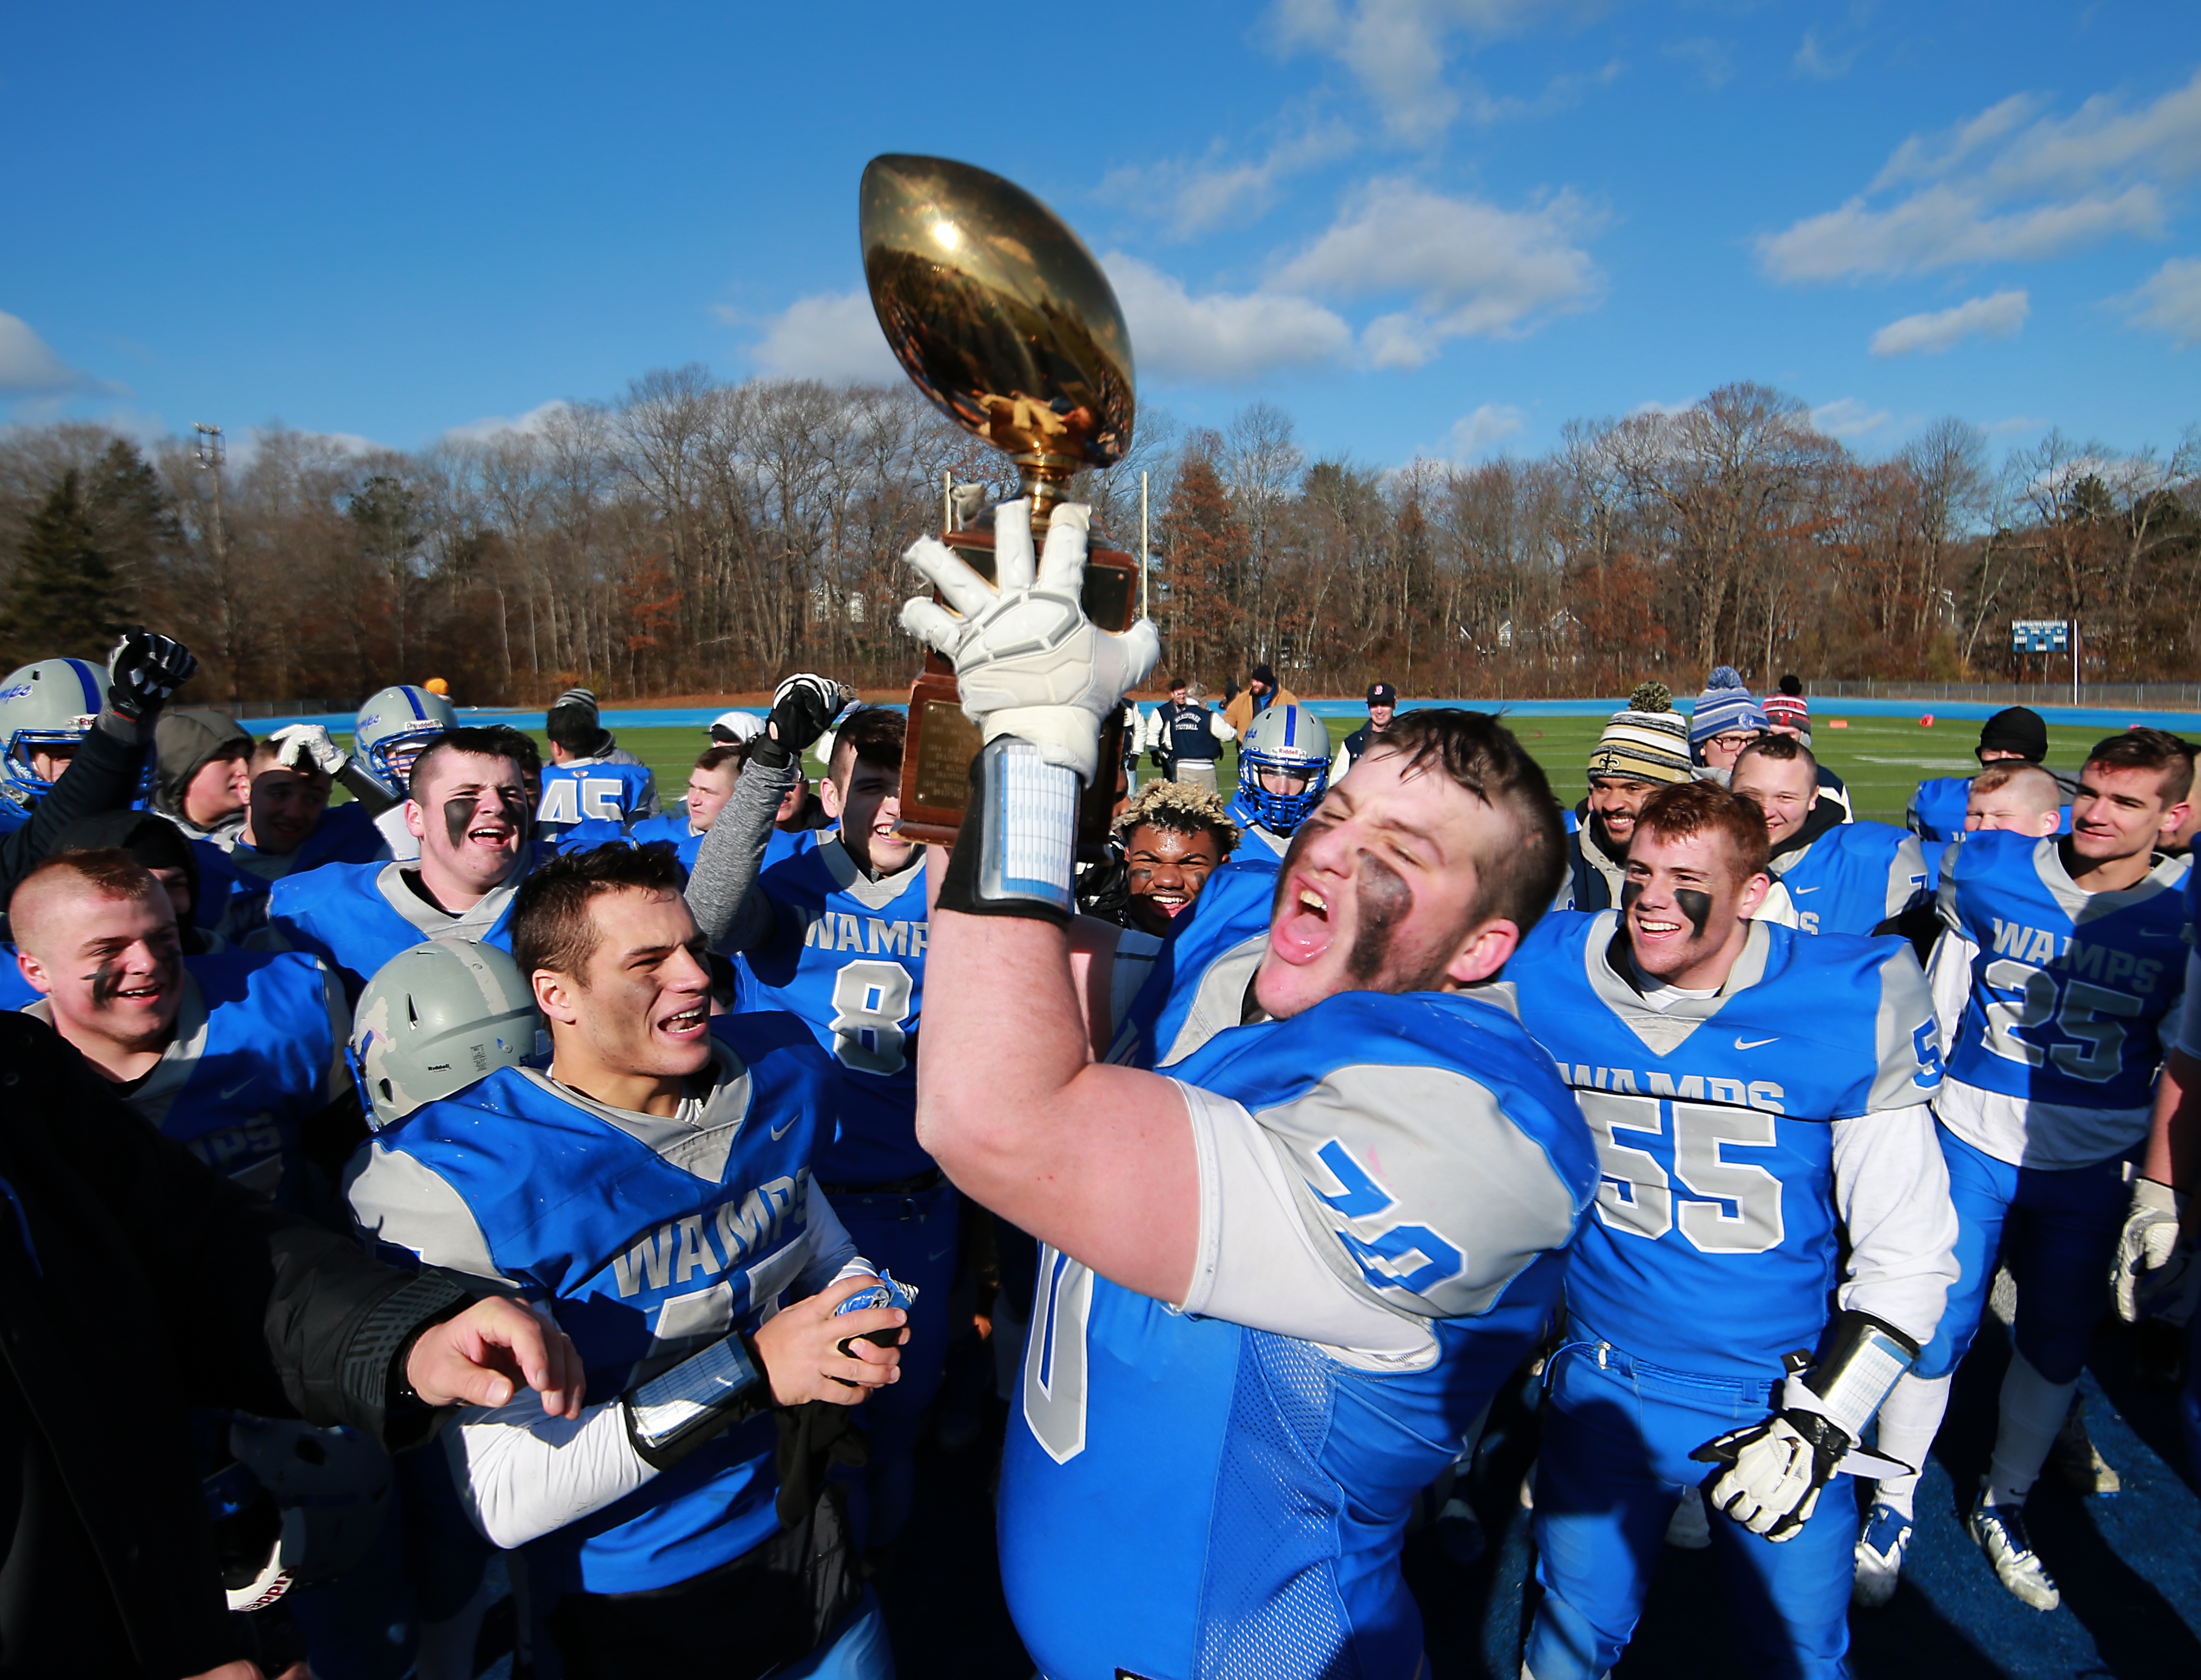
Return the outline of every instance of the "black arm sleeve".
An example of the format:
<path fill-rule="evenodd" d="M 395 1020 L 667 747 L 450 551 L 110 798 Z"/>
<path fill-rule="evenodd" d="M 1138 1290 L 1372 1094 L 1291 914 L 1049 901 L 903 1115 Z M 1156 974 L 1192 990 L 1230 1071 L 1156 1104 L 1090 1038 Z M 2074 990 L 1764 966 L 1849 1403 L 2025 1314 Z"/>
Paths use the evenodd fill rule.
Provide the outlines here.
<path fill-rule="evenodd" d="M 59 831 L 81 817 L 126 808 L 137 795 L 144 742 L 150 739 L 152 720 L 138 725 L 103 710 L 67 769 L 47 794 L 33 805 L 28 822 L 0 841 L 0 904 L 11 895 L 15 885 L 48 855 Z"/>

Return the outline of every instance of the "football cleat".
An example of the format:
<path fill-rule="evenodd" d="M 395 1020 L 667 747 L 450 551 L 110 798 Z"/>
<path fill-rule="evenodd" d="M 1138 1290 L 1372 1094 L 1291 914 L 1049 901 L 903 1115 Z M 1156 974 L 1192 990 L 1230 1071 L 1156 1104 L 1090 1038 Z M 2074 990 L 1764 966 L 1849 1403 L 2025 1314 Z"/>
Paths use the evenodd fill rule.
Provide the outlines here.
<path fill-rule="evenodd" d="M 1986 1554 L 2000 1582 L 2012 1595 L 2032 1607 L 2044 1612 L 2054 1610 L 2060 1603 L 2060 1592 L 2032 1547 L 2021 1507 L 1989 1507 L 1982 1501 L 1975 1506 L 1967 1523 L 1968 1530 Z"/>
<path fill-rule="evenodd" d="M 1852 1605 L 1870 1609 L 1884 1606 L 1893 1595 L 1899 1576 L 1903 1557 L 1913 1530 L 1913 1521 L 1886 1504 L 1874 1503 L 1855 1548 L 1855 1571 L 1852 1592 Z"/>
<path fill-rule="evenodd" d="M 2092 1442 L 2086 1425 L 2083 1406 L 2074 1403 L 2050 1452 L 2050 1464 L 2060 1478 L 2075 1491 L 2083 1495 L 2111 1496 L 2121 1491 L 2121 1477 Z"/>

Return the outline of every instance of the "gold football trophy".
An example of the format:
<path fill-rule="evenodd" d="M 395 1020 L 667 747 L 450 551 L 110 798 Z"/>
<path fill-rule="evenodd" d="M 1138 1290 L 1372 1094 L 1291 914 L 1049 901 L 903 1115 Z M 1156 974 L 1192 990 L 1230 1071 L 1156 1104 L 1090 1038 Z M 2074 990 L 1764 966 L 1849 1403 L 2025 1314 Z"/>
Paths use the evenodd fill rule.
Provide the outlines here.
<path fill-rule="evenodd" d="M 1050 514 L 1077 472 L 1113 466 L 1129 448 L 1134 420 L 1133 365 L 1128 332 L 1110 284 L 1084 244 L 1047 206 L 1009 181 L 971 165 L 931 157 L 886 154 L 867 165 L 861 184 L 860 228 L 867 285 L 888 343 L 914 384 L 948 419 L 1007 453 L 1032 503 L 1032 539 L 1042 548 Z M 962 714 L 952 664 L 932 652 L 912 689 L 900 799 L 900 831 L 920 841 L 952 842 L 967 801 L 967 770 L 980 745 L 977 729 Z M 1118 550 L 1095 549 L 1088 559 L 1082 604 L 1094 624 L 1108 631 L 1127 630 L 1136 616 L 1139 563 Z M 1102 728 L 1098 774 L 1081 803 L 1080 840 L 1090 844 L 1104 840 L 1121 770 L 1120 719 Z M 946 529 L 941 538 L 989 580 L 995 576 L 992 532 Z"/>

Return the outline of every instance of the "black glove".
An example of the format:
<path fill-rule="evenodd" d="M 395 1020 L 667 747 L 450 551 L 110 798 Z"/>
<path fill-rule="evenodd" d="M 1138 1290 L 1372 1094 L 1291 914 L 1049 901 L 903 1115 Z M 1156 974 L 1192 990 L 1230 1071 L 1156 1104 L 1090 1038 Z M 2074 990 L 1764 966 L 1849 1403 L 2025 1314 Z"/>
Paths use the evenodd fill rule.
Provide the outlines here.
<path fill-rule="evenodd" d="M 795 761 L 825 731 L 845 703 L 848 692 L 830 678 L 803 673 L 784 680 L 777 689 L 764 739 L 752 749 L 752 759 L 778 768 Z"/>
<path fill-rule="evenodd" d="M 132 626 L 124 631 L 109 657 L 109 706 L 120 718 L 140 723 L 157 714 L 174 691 L 191 678 L 198 665 L 195 657 L 183 643 Z"/>

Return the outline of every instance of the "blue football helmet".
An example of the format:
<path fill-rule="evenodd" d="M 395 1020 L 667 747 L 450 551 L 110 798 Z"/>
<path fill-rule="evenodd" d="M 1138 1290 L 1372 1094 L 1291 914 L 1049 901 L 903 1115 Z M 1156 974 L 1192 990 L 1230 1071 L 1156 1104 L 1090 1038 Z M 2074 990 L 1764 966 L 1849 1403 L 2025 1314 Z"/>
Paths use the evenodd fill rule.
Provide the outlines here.
<path fill-rule="evenodd" d="M 1289 837 L 1320 802 L 1327 789 L 1329 766 L 1328 731 L 1312 711 L 1294 702 L 1269 706 L 1252 721 L 1241 744 L 1239 761 L 1239 799 L 1265 828 L 1281 837 Z M 1281 795 L 1262 786 L 1258 776 L 1265 771 L 1306 777 L 1301 790 Z"/>
<path fill-rule="evenodd" d="M 456 713 L 448 700 L 417 685 L 398 685 L 385 688 L 370 697 L 358 713 L 355 726 L 355 749 L 374 775 L 394 794 L 405 795 L 410 762 L 433 737 L 457 728 Z"/>
<path fill-rule="evenodd" d="M 37 662 L 13 672 L 0 686 L 0 752 L 5 755 L 0 774 L 10 796 L 24 802 L 50 792 L 53 783 L 38 775 L 32 756 L 38 749 L 79 743 L 85 738 L 103 707 L 108 684 L 106 671 L 79 658 L 55 658 Z"/>

